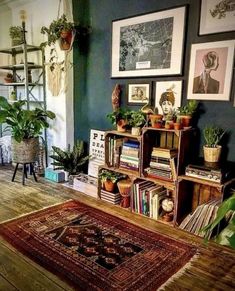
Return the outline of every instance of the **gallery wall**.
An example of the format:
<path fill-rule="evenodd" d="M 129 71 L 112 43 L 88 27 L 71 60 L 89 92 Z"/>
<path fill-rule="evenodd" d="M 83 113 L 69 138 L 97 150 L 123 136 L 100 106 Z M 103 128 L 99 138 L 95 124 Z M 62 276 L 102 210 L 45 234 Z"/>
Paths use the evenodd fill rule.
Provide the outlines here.
<path fill-rule="evenodd" d="M 132 0 L 117 0 L 113 1 L 107 0 L 83 0 L 77 1 L 73 1 L 74 20 L 92 25 L 92 32 L 87 39 L 75 42 L 74 53 L 74 82 L 75 86 L 74 90 L 75 134 L 75 139 L 79 138 L 89 142 L 89 135 L 90 129 L 97 129 L 104 130 L 113 128 L 105 116 L 112 110 L 111 97 L 112 91 L 116 83 L 121 85 L 122 90 L 121 97 L 121 102 L 122 106 L 127 106 L 127 83 L 138 81 L 150 81 L 154 88 L 156 81 L 179 80 L 183 81 L 182 99 L 180 104 L 185 104 L 187 100 L 187 91 L 191 43 L 201 43 L 235 39 L 235 32 L 228 32 L 199 36 L 198 32 L 200 15 L 200 1 L 190 0 L 168 0 L 162 1 L 150 0 L 146 1 Z M 165 76 L 129 78 L 111 78 L 111 53 L 112 31 L 112 21 L 115 20 L 125 18 L 175 7 L 187 4 L 187 11 L 183 61 L 182 74 L 177 76 Z M 229 101 L 200 101 L 199 115 L 197 121 L 197 132 L 198 144 L 196 150 L 198 155 L 202 155 L 202 147 L 203 143 L 202 130 L 207 124 L 215 124 L 220 126 L 227 130 L 227 134 L 224 139 L 224 145 L 223 158 L 231 161 L 235 161 L 235 107 L 233 107 L 235 95 L 234 76 L 233 77 Z M 132 109 L 138 109 L 138 106 L 128 106 Z M 152 96 L 154 100 L 154 89 Z"/>

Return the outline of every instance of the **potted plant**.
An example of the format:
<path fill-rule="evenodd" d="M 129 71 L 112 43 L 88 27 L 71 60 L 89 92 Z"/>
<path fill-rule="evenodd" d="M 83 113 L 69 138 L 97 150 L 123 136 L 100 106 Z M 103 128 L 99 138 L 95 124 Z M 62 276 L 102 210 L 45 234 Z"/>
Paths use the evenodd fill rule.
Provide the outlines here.
<path fill-rule="evenodd" d="M 84 142 L 78 139 L 71 150 L 70 145 L 69 145 L 67 150 L 63 150 L 58 147 L 54 146 L 52 146 L 52 148 L 54 152 L 55 153 L 49 156 L 54 160 L 51 164 L 55 166 L 55 170 L 63 170 L 68 173 L 68 177 L 70 175 L 75 175 L 81 171 L 82 167 L 90 157 L 90 156 L 85 154 L 84 147 Z"/>
<path fill-rule="evenodd" d="M 215 242 L 220 243 L 218 244 L 229 246 L 234 249 L 235 249 L 235 217 L 234 213 L 235 209 L 235 191 L 232 196 L 222 202 L 223 203 L 219 206 L 215 220 L 206 226 L 200 231 L 205 232 L 205 238 L 207 242 L 209 238 L 214 229 L 218 226 L 221 221 L 225 219 L 226 220 L 226 224 L 214 238 Z"/>
<path fill-rule="evenodd" d="M 13 162 L 18 163 L 31 163 L 36 161 L 38 157 L 39 149 L 39 137 L 43 128 L 48 128 L 49 124 L 46 118 L 54 119 L 55 115 L 53 112 L 44 110 L 39 108 L 35 108 L 34 110 L 29 110 L 23 109 L 27 101 L 20 100 L 10 104 L 4 97 L 0 96 L 0 123 L 5 123 L 11 128 L 12 136 L 12 158 Z"/>
<path fill-rule="evenodd" d="M 191 124 L 192 115 L 195 113 L 198 106 L 198 102 L 195 100 L 189 100 L 186 105 L 179 107 L 178 108 L 178 114 L 177 114 L 181 121 L 181 123 L 182 127 L 186 128 L 190 126 Z"/>
<path fill-rule="evenodd" d="M 102 169 L 99 174 L 99 178 L 101 182 L 101 187 L 105 189 L 105 190 L 110 192 L 114 192 L 117 181 L 118 181 L 121 179 L 127 178 L 125 177 L 127 176 L 120 173 L 104 169 Z"/>
<path fill-rule="evenodd" d="M 165 116 L 165 128 L 168 129 L 173 129 L 174 127 L 174 122 L 176 118 L 176 112 L 173 108 L 173 110 L 169 110 L 171 111 Z"/>
<path fill-rule="evenodd" d="M 132 112 L 128 109 L 120 108 L 120 106 L 117 110 L 113 111 L 112 112 L 107 114 L 107 117 L 113 125 L 117 126 L 117 131 L 124 132 L 126 131 L 126 127 L 127 127 L 130 116 L 130 112 Z"/>
<path fill-rule="evenodd" d="M 130 114 L 128 124 L 132 127 L 131 132 L 134 135 L 140 135 L 141 133 L 141 127 L 142 127 L 146 124 L 146 120 L 145 115 L 142 111 L 138 110 L 140 111 L 131 111 Z"/>
<path fill-rule="evenodd" d="M 12 46 L 16 46 L 21 44 L 24 43 L 24 35 L 23 28 L 20 26 L 11 26 L 9 29 L 9 33 L 12 40 Z"/>
<path fill-rule="evenodd" d="M 11 73 L 7 73 L 6 77 L 4 79 L 6 83 L 13 83 L 14 81 L 13 74 Z"/>
<path fill-rule="evenodd" d="M 204 156 L 204 160 L 207 162 L 218 162 L 220 157 L 221 151 L 222 146 L 218 144 L 222 138 L 225 133 L 225 131 L 221 128 L 217 126 L 213 125 L 211 126 L 206 126 L 203 130 L 203 134 L 205 141 L 205 145 L 203 146 Z"/>

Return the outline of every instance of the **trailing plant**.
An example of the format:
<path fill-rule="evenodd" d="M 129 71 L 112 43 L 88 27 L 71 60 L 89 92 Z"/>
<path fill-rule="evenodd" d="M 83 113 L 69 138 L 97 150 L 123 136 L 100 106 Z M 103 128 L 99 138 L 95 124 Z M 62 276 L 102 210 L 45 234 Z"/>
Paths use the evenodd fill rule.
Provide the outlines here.
<path fill-rule="evenodd" d="M 203 129 L 203 133 L 205 141 L 207 147 L 213 147 L 211 148 L 217 147 L 218 144 L 222 138 L 225 133 L 225 131 L 221 128 L 217 126 L 213 126 L 207 126 Z"/>
<path fill-rule="evenodd" d="M 130 119 L 131 111 L 128 109 L 123 108 L 119 107 L 117 110 L 113 111 L 110 113 L 108 113 L 106 117 L 108 118 L 113 125 L 117 125 L 118 122 L 123 119 L 125 120 L 129 120 Z"/>
<path fill-rule="evenodd" d="M 202 227 L 201 232 L 205 232 L 205 240 L 208 241 L 210 236 L 212 232 L 219 224 L 223 219 L 227 219 L 227 224 L 214 238 L 215 242 L 216 242 L 222 245 L 226 245 L 231 247 L 231 248 L 235 249 L 235 191 L 232 196 L 222 202 L 218 209 L 216 217 L 214 221 L 203 228 Z"/>
<path fill-rule="evenodd" d="M 55 114 L 51 111 L 45 110 L 40 108 L 36 108 L 32 110 L 28 110 L 24 109 L 26 101 L 21 100 L 17 101 L 12 104 L 7 101 L 4 97 L 0 96 L 0 123 L 5 123 L 9 126 L 5 128 L 10 127 L 12 132 L 12 136 L 17 142 L 21 142 L 23 139 L 27 139 L 37 137 L 41 134 L 41 129 L 50 127 L 48 122 L 46 118 L 55 119 Z"/>
<path fill-rule="evenodd" d="M 145 125 L 146 124 L 146 120 L 145 115 L 142 111 L 138 110 L 140 111 L 131 111 L 130 113 L 129 120 L 128 122 L 130 126 L 135 127 L 141 127 Z"/>
<path fill-rule="evenodd" d="M 85 154 L 84 147 L 84 142 L 78 139 L 71 150 L 70 145 L 68 145 L 68 149 L 67 150 L 63 150 L 58 147 L 54 146 L 52 146 L 52 148 L 54 152 L 54 154 L 49 156 L 55 161 L 51 163 L 55 168 L 56 169 L 61 169 L 65 171 L 69 172 L 69 174 L 76 174 L 80 172 L 82 168 L 82 167 L 90 157 L 90 156 Z"/>
<path fill-rule="evenodd" d="M 187 115 L 191 116 L 195 113 L 198 106 L 198 102 L 195 100 L 188 100 L 187 104 L 183 106 L 179 107 L 178 106 L 178 111 L 179 113 L 177 114 L 183 115 Z"/>

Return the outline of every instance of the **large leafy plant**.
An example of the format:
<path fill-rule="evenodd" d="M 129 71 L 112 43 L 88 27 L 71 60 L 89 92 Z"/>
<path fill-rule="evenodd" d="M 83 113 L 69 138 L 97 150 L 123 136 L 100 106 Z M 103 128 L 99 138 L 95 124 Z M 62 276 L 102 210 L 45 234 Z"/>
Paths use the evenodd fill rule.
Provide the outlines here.
<path fill-rule="evenodd" d="M 227 226 L 223 228 L 219 234 L 215 236 L 215 241 L 220 244 L 229 246 L 234 249 L 235 249 L 235 200 L 235 191 L 232 196 L 224 201 L 220 206 L 218 210 L 217 215 L 214 221 L 202 229 L 201 231 L 205 232 L 205 239 L 208 240 L 208 238 L 212 232 L 225 217 L 229 222 L 225 225 Z M 228 216 L 230 217 L 228 220 Z"/>
<path fill-rule="evenodd" d="M 71 149 L 70 145 L 69 145 L 67 150 L 63 150 L 58 147 L 54 146 L 52 146 L 52 148 L 54 152 L 54 154 L 49 157 L 53 159 L 52 165 L 55 166 L 55 169 L 61 169 L 65 171 L 69 172 L 69 174 L 76 174 L 81 171 L 82 166 L 83 166 L 90 157 L 90 156 L 85 154 L 84 147 L 84 142 L 80 140 L 78 140 L 74 145 L 72 149 Z"/>
<path fill-rule="evenodd" d="M 142 111 L 138 110 L 140 111 L 131 111 L 130 114 L 129 122 L 128 122 L 130 126 L 135 127 L 141 127 L 145 125 L 146 124 L 146 120 L 145 115 Z"/>
<path fill-rule="evenodd" d="M 22 140 L 37 137 L 40 135 L 43 128 L 48 128 L 49 124 L 46 118 L 55 119 L 55 114 L 51 111 L 45 110 L 40 108 L 36 108 L 33 110 L 28 110 L 24 109 L 26 101 L 21 100 L 17 101 L 12 104 L 7 101 L 4 97 L 0 96 L 0 123 L 5 123 L 11 128 L 12 136 L 17 142 L 21 142 Z"/>

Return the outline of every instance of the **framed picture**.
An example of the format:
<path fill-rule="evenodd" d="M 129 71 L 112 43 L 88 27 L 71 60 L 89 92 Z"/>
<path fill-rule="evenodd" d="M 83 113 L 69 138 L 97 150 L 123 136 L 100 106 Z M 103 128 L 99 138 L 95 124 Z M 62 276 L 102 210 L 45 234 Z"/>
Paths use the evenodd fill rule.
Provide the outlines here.
<path fill-rule="evenodd" d="M 225 1 L 219 0 L 202 0 L 201 3 L 200 24 L 199 31 L 199 35 L 202 35 L 223 32 L 230 31 L 234 31 L 235 29 L 235 2 L 226 0 Z"/>
<path fill-rule="evenodd" d="M 129 83 L 127 88 L 128 102 L 129 105 L 138 105 L 149 103 L 149 102 L 151 98 L 150 91 L 150 83 Z"/>
<path fill-rule="evenodd" d="M 176 8 L 119 20 L 112 21 L 112 77 L 128 77 L 147 76 L 170 75 L 181 74 L 182 66 L 183 45 L 185 25 L 185 14 L 186 6 Z"/>
<path fill-rule="evenodd" d="M 160 114 L 163 114 L 163 118 L 169 113 L 173 110 L 178 108 L 181 104 L 182 90 L 182 81 L 159 81 L 161 82 L 156 82 L 155 91 L 155 107 L 157 107 Z"/>
<path fill-rule="evenodd" d="M 191 48 L 190 69 L 189 67 L 188 87 L 187 98 L 190 99 L 207 100 L 228 101 L 230 97 L 231 82 L 232 78 L 235 40 L 226 40 L 228 41 L 210 42 L 208 43 L 192 44 Z"/>

